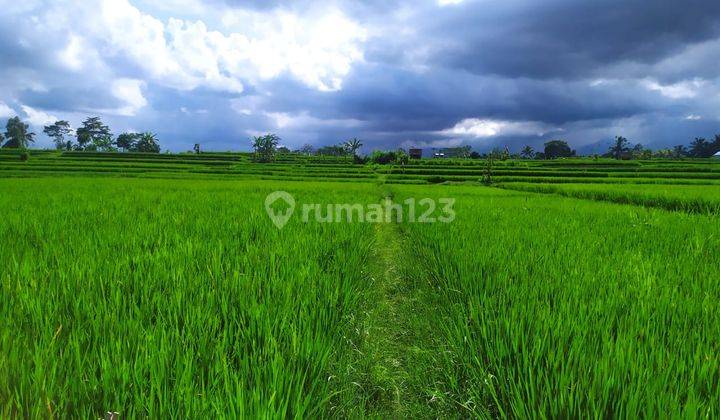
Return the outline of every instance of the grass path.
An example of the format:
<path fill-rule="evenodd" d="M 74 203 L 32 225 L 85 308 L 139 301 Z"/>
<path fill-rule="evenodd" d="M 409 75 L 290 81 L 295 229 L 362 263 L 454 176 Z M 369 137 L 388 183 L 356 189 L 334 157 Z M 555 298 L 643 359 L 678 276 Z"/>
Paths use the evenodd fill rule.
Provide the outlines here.
<path fill-rule="evenodd" d="M 400 418 L 437 417 L 439 409 L 436 405 L 430 372 L 433 355 L 437 346 L 433 343 L 433 317 L 430 313 L 434 310 L 428 290 L 417 277 L 410 275 L 416 267 L 409 255 L 408 246 L 398 225 L 394 223 L 379 223 L 374 226 L 375 232 L 375 247 L 369 275 L 375 285 L 376 293 L 372 302 L 368 302 L 364 332 L 366 336 L 355 366 L 362 375 L 356 386 L 361 387 L 364 409 L 363 416 L 382 418 Z"/>

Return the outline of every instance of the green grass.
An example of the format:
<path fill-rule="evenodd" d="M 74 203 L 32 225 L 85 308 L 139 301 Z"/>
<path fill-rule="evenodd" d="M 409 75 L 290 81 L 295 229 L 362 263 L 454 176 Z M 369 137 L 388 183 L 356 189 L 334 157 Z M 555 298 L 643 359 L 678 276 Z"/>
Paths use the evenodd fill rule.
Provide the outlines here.
<path fill-rule="evenodd" d="M 714 263 L 720 249 L 720 226 L 714 218 L 547 196 L 492 190 L 479 187 L 439 187 L 432 191 L 403 186 L 400 197 L 421 195 L 457 197 L 457 219 L 452 225 L 402 225 L 420 266 L 417 270 L 438 299 L 434 319 L 437 345 L 443 349 L 424 365 L 417 366 L 413 376 L 424 382 L 427 389 L 438 388 L 438 400 L 453 401 L 460 416 L 541 417 L 557 418 L 578 417 L 717 417 L 720 413 L 720 305 L 720 266 Z"/>
<path fill-rule="evenodd" d="M 720 214 L 720 190 L 719 186 L 673 185 L 618 185 L 596 184 L 555 184 L 551 185 L 534 183 L 530 184 L 516 183 L 500 185 L 504 188 L 523 191 L 556 194 L 571 197 L 645 206 L 696 213 L 713 214 Z"/>
<path fill-rule="evenodd" d="M 359 309 L 369 291 L 361 269 L 370 254 L 371 226 L 358 224 L 303 225 L 291 223 L 279 232 L 264 215 L 263 202 L 265 193 L 284 186 L 270 183 L 229 183 L 99 179 L 24 180 L 0 180 L 1 240 L 4 245 L 0 258 L 0 411 L 2 417 L 99 417 L 104 411 L 115 410 L 126 416 L 172 417 L 233 416 L 305 417 L 331 414 L 328 402 L 344 375 L 343 360 L 349 356 Z M 377 199 L 367 186 L 296 185 L 288 189 L 302 200 L 340 202 L 355 199 Z"/>
<path fill-rule="evenodd" d="M 713 173 L 719 165 L 704 161 L 618 162 L 610 160 L 508 161 L 497 164 L 507 175 L 493 177 L 503 189 L 478 186 L 474 161 L 422 161 L 404 168 L 346 164 L 337 159 L 288 156 L 272 164 L 253 164 L 247 154 L 215 154 L 213 159 L 197 159 L 192 155 L 122 155 L 47 152 L 22 163 L 14 153 L 1 152 L 0 169 L 0 417 L 100 417 L 109 409 L 127 417 L 393 418 L 506 417 L 719 417 L 720 409 L 720 265 L 714 263 L 720 253 L 719 194 L 713 180 L 692 178 Z M 457 219 L 451 224 L 301 223 L 296 217 L 280 232 L 265 215 L 264 196 L 273 190 L 288 190 L 301 203 L 380 203 L 387 195 L 397 200 L 454 197 Z M 427 185 L 443 181 L 471 183 L 464 185 Z"/>

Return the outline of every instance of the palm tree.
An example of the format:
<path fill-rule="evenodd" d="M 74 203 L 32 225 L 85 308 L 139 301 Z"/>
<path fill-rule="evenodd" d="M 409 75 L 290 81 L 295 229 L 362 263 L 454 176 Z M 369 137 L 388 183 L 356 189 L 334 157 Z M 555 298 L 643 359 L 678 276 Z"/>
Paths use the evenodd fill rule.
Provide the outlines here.
<path fill-rule="evenodd" d="M 709 157 L 713 154 L 710 153 L 712 144 L 704 138 L 697 138 L 690 144 L 690 156 L 698 158 Z"/>
<path fill-rule="evenodd" d="M 684 145 L 678 145 L 673 148 L 673 154 L 675 158 L 680 158 L 684 157 L 688 155 L 688 151 Z"/>
<path fill-rule="evenodd" d="M 630 150 L 629 145 L 629 141 L 624 137 L 620 136 L 616 136 L 615 140 L 615 144 L 609 149 L 610 154 L 616 159 L 621 159 L 624 153 L 628 152 Z"/>
<path fill-rule="evenodd" d="M 343 146 L 349 154 L 356 155 L 357 151 L 361 148 L 363 144 L 356 137 L 345 142 Z"/>
<path fill-rule="evenodd" d="M 273 160 L 276 152 L 277 146 L 281 140 L 276 134 L 267 134 L 262 136 L 257 136 L 252 139 L 252 146 L 255 152 L 255 159 L 260 162 L 269 162 Z"/>
<path fill-rule="evenodd" d="M 148 132 L 140 133 L 134 146 L 135 150 L 139 152 L 152 153 L 160 153 L 160 146 L 158 142 L 157 137 L 154 133 Z"/>
<path fill-rule="evenodd" d="M 535 155 L 535 151 L 534 150 L 531 146 L 528 145 L 523 148 L 521 152 L 521 156 L 526 159 L 533 159 Z"/>

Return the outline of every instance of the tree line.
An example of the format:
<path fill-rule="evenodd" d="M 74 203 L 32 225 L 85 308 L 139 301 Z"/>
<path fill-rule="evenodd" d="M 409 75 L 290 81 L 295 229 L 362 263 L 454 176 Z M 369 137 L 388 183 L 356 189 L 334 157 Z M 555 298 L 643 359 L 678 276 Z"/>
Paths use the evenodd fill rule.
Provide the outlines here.
<path fill-rule="evenodd" d="M 357 163 L 396 164 L 403 164 L 409 162 L 409 154 L 401 148 L 395 151 L 374 151 L 369 155 L 364 157 L 358 156 L 357 152 L 362 146 L 362 142 L 355 138 L 336 145 L 324 146 L 315 150 L 311 145 L 305 145 L 299 149 L 292 151 L 285 147 L 277 147 L 281 139 L 275 133 L 252 138 L 252 144 L 255 154 L 255 160 L 259 162 L 268 162 L 273 160 L 276 154 L 289 153 L 320 156 L 353 157 Z M 617 136 L 607 152 L 601 155 L 595 155 L 591 157 L 603 157 L 621 160 L 636 159 L 671 158 L 706 158 L 711 157 L 720 151 L 720 135 L 716 135 L 711 142 L 703 138 L 696 138 L 689 146 L 679 145 L 669 149 L 652 150 L 639 143 L 632 145 L 628 139 L 621 136 Z M 509 148 L 495 148 L 487 153 L 480 153 L 472 150 L 471 146 L 450 147 L 439 149 L 438 156 L 457 158 L 506 160 L 511 159 L 551 159 L 575 157 L 579 156 L 576 151 L 565 140 L 551 140 L 545 143 L 542 151 L 535 151 L 532 146 L 527 145 L 518 153 L 511 153 Z"/>
<path fill-rule="evenodd" d="M 653 150 L 639 143 L 632 145 L 628 139 L 622 136 L 617 136 L 607 152 L 601 155 L 592 155 L 592 157 L 599 157 L 612 158 L 620 160 L 663 158 L 667 159 L 696 158 L 710 158 L 720 151 L 720 135 L 715 135 L 714 139 L 710 141 L 704 138 L 695 138 L 689 146 L 679 145 L 672 148 Z M 542 151 L 536 151 L 529 145 L 524 147 L 519 154 L 511 154 L 507 148 L 503 150 L 496 148 L 487 154 L 479 154 L 475 152 L 469 152 L 468 158 L 480 158 L 509 159 L 513 158 L 532 159 L 552 159 L 574 157 L 578 156 L 577 152 L 564 140 L 552 140 L 545 143 Z"/>
<path fill-rule="evenodd" d="M 92 151 L 110 152 L 117 151 L 160 153 L 160 145 L 156 135 L 150 132 L 139 133 L 131 132 L 122 133 L 115 138 L 108 126 L 104 124 L 100 117 L 88 117 L 75 131 L 68 121 L 60 120 L 43 127 L 43 132 L 51 138 L 57 150 Z M 10 148 L 27 149 L 31 143 L 35 143 L 35 133 L 30 131 L 30 126 L 22 121 L 16 116 L 7 120 L 5 133 L 0 133 L 0 144 L 4 148 Z"/>
<path fill-rule="evenodd" d="M 357 153 L 362 146 L 362 142 L 356 138 L 351 139 L 337 145 L 325 146 L 318 149 L 317 150 L 308 144 L 303 145 L 300 149 L 292 150 L 282 146 L 278 147 L 281 139 L 277 134 L 267 134 L 265 135 L 253 137 L 251 143 L 254 153 L 254 159 L 258 162 L 269 162 L 273 160 L 277 154 L 291 153 L 307 155 L 332 156 L 340 157 L 344 156 L 353 157 L 357 160 L 361 160 Z"/>

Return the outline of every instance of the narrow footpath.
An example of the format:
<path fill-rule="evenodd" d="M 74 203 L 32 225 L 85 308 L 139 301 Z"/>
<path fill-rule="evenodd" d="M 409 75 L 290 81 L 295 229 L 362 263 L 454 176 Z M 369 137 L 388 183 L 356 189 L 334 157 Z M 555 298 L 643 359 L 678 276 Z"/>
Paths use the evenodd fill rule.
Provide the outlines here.
<path fill-rule="evenodd" d="M 435 351 L 433 343 L 433 306 L 430 302 L 427 285 L 419 284 L 419 278 L 410 274 L 419 271 L 411 256 L 400 227 L 395 223 L 379 223 L 374 226 L 375 244 L 373 260 L 370 266 L 370 275 L 375 284 L 376 300 L 370 303 L 366 323 L 366 338 L 363 348 L 363 356 L 367 377 L 365 393 L 367 398 L 366 415 L 371 417 L 388 418 L 404 418 L 435 417 L 433 407 L 435 399 L 428 383 L 432 377 L 427 370 L 432 358 L 431 351 Z"/>

